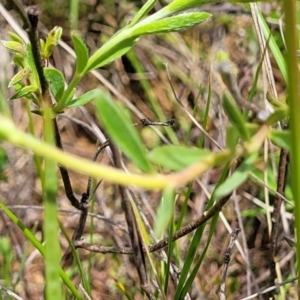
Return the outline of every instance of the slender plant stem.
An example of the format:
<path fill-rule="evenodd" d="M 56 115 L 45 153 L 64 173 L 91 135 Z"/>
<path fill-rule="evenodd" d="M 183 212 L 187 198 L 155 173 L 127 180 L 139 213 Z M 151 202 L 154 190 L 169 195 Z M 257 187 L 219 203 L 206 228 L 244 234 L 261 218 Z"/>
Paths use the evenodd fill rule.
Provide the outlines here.
<path fill-rule="evenodd" d="M 13 144 L 24 148 L 32 150 L 35 154 L 44 156 L 46 158 L 50 158 L 63 166 L 95 178 L 100 178 L 123 185 L 133 184 L 139 186 L 149 189 L 154 188 L 161 189 L 183 185 L 199 176 L 209 169 L 214 166 L 219 166 L 223 165 L 232 158 L 236 158 L 255 153 L 260 148 L 262 143 L 269 136 L 270 129 L 267 125 L 263 125 L 253 137 L 250 141 L 241 146 L 236 147 L 234 154 L 228 148 L 217 153 L 211 153 L 198 162 L 176 173 L 168 175 L 148 175 L 128 174 L 112 167 L 96 164 L 94 162 L 65 153 L 50 145 L 42 142 L 16 128 L 16 127 L 10 119 L 6 118 L 0 114 L 1 121 L 0 124 L 0 137 Z"/>
<path fill-rule="evenodd" d="M 297 1 L 293 0 L 284 0 L 284 5 L 286 28 L 286 38 L 287 54 L 286 58 L 288 77 L 288 87 L 290 111 L 291 146 L 291 171 L 292 185 L 295 207 L 295 218 L 297 245 L 296 249 L 297 257 L 298 283 L 298 297 L 300 296 L 300 292 L 299 288 L 300 284 L 300 248 L 299 244 L 300 240 L 300 187 L 299 183 L 300 179 L 300 141 L 299 137 L 300 131 L 299 113 L 300 109 L 300 96 L 299 73 L 298 59 L 297 55 L 298 39 L 296 25 L 296 14 L 299 13 L 297 6 Z"/>

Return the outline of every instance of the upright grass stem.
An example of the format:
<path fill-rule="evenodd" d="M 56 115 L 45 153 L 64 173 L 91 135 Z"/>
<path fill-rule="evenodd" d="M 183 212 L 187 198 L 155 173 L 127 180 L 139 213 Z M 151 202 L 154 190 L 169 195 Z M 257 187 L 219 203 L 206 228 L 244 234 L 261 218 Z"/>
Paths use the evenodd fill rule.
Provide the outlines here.
<path fill-rule="evenodd" d="M 298 296 L 300 296 L 300 292 L 299 288 L 300 284 L 300 248 L 299 244 L 300 240 L 300 184 L 299 186 L 300 178 L 300 124 L 299 120 L 300 102 L 299 70 L 297 53 L 298 41 L 296 17 L 299 12 L 297 1 L 293 0 L 284 0 L 284 5 L 286 28 L 286 38 L 287 54 L 286 58 L 288 78 L 288 91 L 289 95 L 290 117 L 291 143 L 291 170 L 292 186 L 295 205 L 295 220 L 297 244 L 296 250 L 297 258 L 298 282 Z"/>

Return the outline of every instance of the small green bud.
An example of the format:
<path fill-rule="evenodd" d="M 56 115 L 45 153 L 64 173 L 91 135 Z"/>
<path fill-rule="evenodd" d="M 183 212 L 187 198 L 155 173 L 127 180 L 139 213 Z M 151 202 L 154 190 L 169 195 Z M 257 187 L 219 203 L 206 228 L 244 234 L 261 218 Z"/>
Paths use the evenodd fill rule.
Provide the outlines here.
<path fill-rule="evenodd" d="M 20 36 L 13 32 L 9 32 L 9 35 L 12 40 L 18 42 L 22 44 L 24 44 L 24 42 Z"/>
<path fill-rule="evenodd" d="M 26 57 L 26 46 L 22 43 L 15 41 L 4 41 L 2 40 L 1 42 L 3 45 L 5 47 L 15 54 L 20 56 L 22 57 Z"/>
<path fill-rule="evenodd" d="M 53 51 L 55 47 L 58 43 L 61 38 L 62 34 L 62 28 L 58 26 L 55 26 L 49 33 L 46 39 L 46 43 L 43 45 L 42 46 L 42 57 L 45 59 L 49 58 L 53 52 Z"/>
<path fill-rule="evenodd" d="M 29 72 L 30 72 L 26 67 L 25 69 L 21 69 L 18 73 L 13 76 L 9 83 L 8 87 L 14 86 L 16 84 L 27 78 L 28 78 Z"/>

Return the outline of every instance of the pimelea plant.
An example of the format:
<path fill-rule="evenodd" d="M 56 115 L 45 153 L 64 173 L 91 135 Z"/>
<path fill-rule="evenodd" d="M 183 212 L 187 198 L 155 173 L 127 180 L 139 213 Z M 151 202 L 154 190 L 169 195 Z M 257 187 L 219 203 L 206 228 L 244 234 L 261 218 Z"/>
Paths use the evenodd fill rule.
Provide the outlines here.
<path fill-rule="evenodd" d="M 83 299 L 82 295 L 75 287 L 60 265 L 60 248 L 57 234 L 59 227 L 57 216 L 56 196 L 58 187 L 56 171 L 57 163 L 60 170 L 67 196 L 74 207 L 81 211 L 81 217 L 76 231 L 70 243 L 70 248 L 65 254 L 62 262 L 63 266 L 69 266 L 74 256 L 80 269 L 83 285 L 86 292 L 90 295 L 90 289 L 74 247 L 90 248 L 80 241 L 87 216 L 90 193 L 90 185 L 79 200 L 74 196 L 68 175 L 68 168 L 94 178 L 99 178 L 118 184 L 120 196 L 128 227 L 131 244 L 129 249 L 116 249 L 117 253 L 125 253 L 134 256 L 134 262 L 139 277 L 141 289 L 149 299 L 167 298 L 169 271 L 176 283 L 174 299 L 182 299 L 187 295 L 204 257 L 218 218 L 218 213 L 229 199 L 232 191 L 246 181 L 256 160 L 259 156 L 261 147 L 267 139 L 280 146 L 283 154 L 291 150 L 296 166 L 293 170 L 295 180 L 300 179 L 299 153 L 300 143 L 294 141 L 300 131 L 295 113 L 289 110 L 295 110 L 299 101 L 298 72 L 289 58 L 286 68 L 283 58 L 270 38 L 271 50 L 281 67 L 281 71 L 288 74 L 287 80 L 291 89 L 290 106 L 277 100 L 274 95 L 268 95 L 268 99 L 272 106 L 272 112 L 268 112 L 252 103 L 243 100 L 234 86 L 234 77 L 230 63 L 225 54 L 220 52 L 218 59 L 218 69 L 226 86 L 222 102 L 223 108 L 230 122 L 227 138 L 226 148 L 216 152 L 176 145 L 158 147 L 148 154 L 137 132 L 123 112 L 107 92 L 100 89 L 91 90 L 79 96 L 75 96 L 76 86 L 86 74 L 115 60 L 129 51 L 142 36 L 147 35 L 184 30 L 209 18 L 211 14 L 193 9 L 198 6 L 212 1 L 190 1 L 176 0 L 152 15 L 148 16 L 156 1 L 146 2 L 130 23 L 115 34 L 91 56 L 83 41 L 76 35 L 71 35 L 76 55 L 76 68 L 71 81 L 67 82 L 61 72 L 49 65 L 49 58 L 62 36 L 62 28 L 56 27 L 51 30 L 45 40 L 39 40 L 37 33 L 37 25 L 40 13 L 36 7 L 28 7 L 25 11 L 17 1 L 13 2 L 21 17 L 28 32 L 30 43 L 25 43 L 16 33 L 10 33 L 11 40 L 1 42 L 4 46 L 14 53 L 13 62 L 19 67 L 19 71 L 9 82 L 9 87 L 14 87 L 15 91 L 11 99 L 24 98 L 35 104 L 36 108 L 32 113 L 40 114 L 43 119 L 44 142 L 30 134 L 23 132 L 16 127 L 5 112 L 1 113 L 0 138 L 17 146 L 32 150 L 35 155 L 35 163 L 42 184 L 45 213 L 44 232 L 46 244 L 42 245 L 11 211 L 1 202 L 0 207 L 22 230 L 24 234 L 35 246 L 45 258 L 46 274 L 46 299 L 63 299 L 61 288 L 61 278 L 77 299 Z M 115 167 L 110 167 L 92 162 L 63 152 L 56 117 L 69 108 L 84 105 L 92 100 L 100 120 L 111 141 L 107 141 L 100 146 L 95 157 L 106 147 L 111 146 Z M 174 212 L 175 192 L 177 187 L 184 186 L 211 168 L 223 167 L 221 176 L 207 203 L 205 214 L 196 220 L 174 232 Z M 151 245 L 136 208 L 129 199 L 124 188 L 131 185 L 151 189 L 163 189 L 162 201 L 157 211 L 154 229 L 155 238 L 162 239 Z M 172 242 L 194 230 L 195 232 L 178 280 L 174 277 L 174 268 L 171 263 L 173 246 Z M 157 282 L 155 288 L 150 284 L 148 266 L 145 262 L 147 258 L 153 266 L 149 252 L 157 251 L 168 245 L 167 256 L 162 256 L 165 272 L 163 279 L 156 278 Z M 118 149 L 125 155 L 141 170 L 142 174 L 128 174 L 121 170 L 122 166 Z M 192 267 L 194 258 L 206 224 L 207 220 L 211 220 L 208 240 L 201 256 Z M 297 50 L 292 42 L 294 35 L 293 30 L 287 40 L 288 53 L 292 58 Z M 278 122 L 286 123 L 291 117 L 291 132 L 274 129 Z M 225 265 L 229 263 L 231 249 L 239 231 L 235 230 L 232 235 L 232 242 L 228 250 Z M 174 172 L 166 175 L 156 173 L 156 165 Z M 254 120 L 250 125 L 246 113 L 241 112 L 241 108 L 253 112 Z M 300 190 L 294 183 L 294 198 L 299 199 Z M 262 19 L 265 38 L 270 34 Z M 221 299 L 225 294 L 225 287 L 221 286 Z M 288 28 L 295 28 L 295 23 L 287 23 Z M 168 126 L 173 124 L 172 120 L 162 124 Z M 293 13 L 287 3 L 286 12 Z M 152 125 L 147 120 L 143 120 L 144 125 Z M 296 225 L 300 233 L 299 220 Z M 225 272 L 221 282 L 227 277 Z M 99 247 L 98 252 L 106 251 Z M 167 229 L 168 236 L 163 238 Z M 254 82 L 253 93 L 256 87 Z M 237 161 L 233 168 L 232 163 Z M 298 256 L 300 251 L 297 246 Z"/>

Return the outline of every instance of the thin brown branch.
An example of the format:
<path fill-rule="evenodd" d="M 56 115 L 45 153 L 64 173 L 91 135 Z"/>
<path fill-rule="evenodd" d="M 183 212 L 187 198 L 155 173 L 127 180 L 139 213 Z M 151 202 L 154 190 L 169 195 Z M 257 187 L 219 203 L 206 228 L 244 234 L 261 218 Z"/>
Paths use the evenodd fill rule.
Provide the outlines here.
<path fill-rule="evenodd" d="M 72 242 L 74 242 L 80 239 L 82 236 L 84 230 L 87 217 L 88 213 L 88 209 L 86 206 L 81 212 L 80 218 L 77 226 L 73 234 L 72 238 Z M 63 256 L 61 260 L 62 267 L 64 268 L 68 267 L 72 264 L 73 260 L 73 255 L 71 247 L 69 246 Z"/>
<path fill-rule="evenodd" d="M 76 247 L 85 249 L 92 252 L 100 253 L 105 254 L 110 253 L 125 254 L 130 255 L 128 254 L 133 254 L 133 249 L 130 247 L 117 247 L 111 246 L 113 247 L 108 247 L 100 245 L 92 245 L 88 243 L 86 243 L 80 240 L 76 240 L 75 242 L 74 240 L 74 246 Z"/>
<path fill-rule="evenodd" d="M 75 198 L 78 204 L 79 203 L 81 207 L 81 213 L 79 221 L 75 231 L 74 232 L 72 238 L 72 242 L 74 242 L 80 240 L 83 234 L 88 214 L 88 207 L 90 195 L 91 185 L 91 177 L 89 177 L 87 185 L 86 192 L 82 194 L 82 196 L 80 202 L 76 199 L 74 195 L 71 187 L 67 170 L 65 170 L 67 175 L 66 178 L 67 178 L 66 182 L 68 182 L 68 187 L 69 191 L 68 192 L 71 199 Z M 70 266 L 73 260 L 73 254 L 70 246 L 66 251 L 62 258 L 61 263 L 62 261 L 62 266 L 65 267 Z M 109 145 L 109 141 L 107 140 L 103 145 L 99 146 L 93 158 L 93 161 L 96 161 L 97 158 L 103 149 Z"/>
<path fill-rule="evenodd" d="M 205 213 L 197 219 L 179 230 L 175 232 L 172 238 L 172 241 L 175 241 L 186 235 L 190 233 L 206 222 L 211 218 L 217 213 L 221 211 L 223 206 L 227 203 L 231 196 L 232 195 L 227 195 L 229 196 L 226 196 L 221 199 L 207 211 L 203 212 Z M 167 238 L 161 240 L 152 245 L 151 244 L 148 248 L 149 252 L 154 252 L 159 250 L 167 246 L 169 241 L 169 240 L 168 236 Z M 85 247 L 89 245 L 90 246 L 92 246 L 86 243 L 85 242 Z M 98 251 L 92 250 L 96 252 Z M 80 245 L 77 246 L 80 247 Z M 93 248 L 96 249 L 98 248 Z"/>
<path fill-rule="evenodd" d="M 211 218 L 217 213 L 219 213 L 230 198 L 231 194 L 227 196 L 226 196 L 221 199 L 214 205 L 208 210 L 203 213 L 204 214 L 194 221 L 190 223 L 173 234 L 172 241 L 175 241 L 188 234 L 206 222 Z M 167 236 L 166 238 L 154 244 L 149 246 L 149 251 L 152 252 L 156 251 L 168 245 L 169 239 Z"/>
<path fill-rule="evenodd" d="M 131 241 L 134 258 L 134 263 L 138 273 L 140 281 L 141 288 L 145 293 L 149 299 L 155 299 L 152 293 L 150 284 L 148 278 L 147 274 L 144 254 L 142 242 L 140 234 L 137 225 L 135 217 L 132 206 L 123 186 L 119 185 L 118 190 L 120 195 L 122 207 L 124 211 L 125 217 L 127 223 L 129 234 Z M 121 168 L 121 160 L 120 155 L 117 149 L 113 145 L 111 148 L 112 150 L 116 168 Z"/>
<path fill-rule="evenodd" d="M 225 252 L 224 257 L 224 267 L 222 273 L 220 289 L 220 300 L 226 300 L 225 291 L 225 283 L 227 275 L 230 259 L 231 254 L 234 244 L 238 237 L 238 235 L 241 229 L 239 228 L 237 228 L 232 231 L 229 245 Z"/>
<path fill-rule="evenodd" d="M 96 161 L 98 156 L 102 151 L 105 148 L 109 145 L 110 141 L 108 140 L 106 140 L 102 145 L 98 147 L 96 151 L 92 160 L 95 161 Z M 91 197 L 90 196 L 91 189 L 92 177 L 89 177 L 87 186 L 86 191 L 87 198 Z M 99 184 L 101 183 L 100 181 Z M 97 186 L 96 189 L 98 186 L 97 184 Z"/>
<path fill-rule="evenodd" d="M 84 206 L 74 195 L 69 176 L 67 169 L 62 166 L 59 165 L 59 168 L 62 178 L 66 194 L 67 197 L 71 203 L 74 207 L 80 210 L 84 210 Z M 63 148 L 59 131 L 56 119 L 53 120 L 55 133 L 56 146 L 61 149 L 63 150 Z"/>
<path fill-rule="evenodd" d="M 147 119 L 142 119 L 141 118 L 140 123 L 135 123 L 132 125 L 136 126 L 140 126 L 138 125 L 145 126 L 170 126 L 174 125 L 175 121 L 175 119 L 171 119 L 167 120 L 164 122 L 154 122 L 150 121 Z"/>

